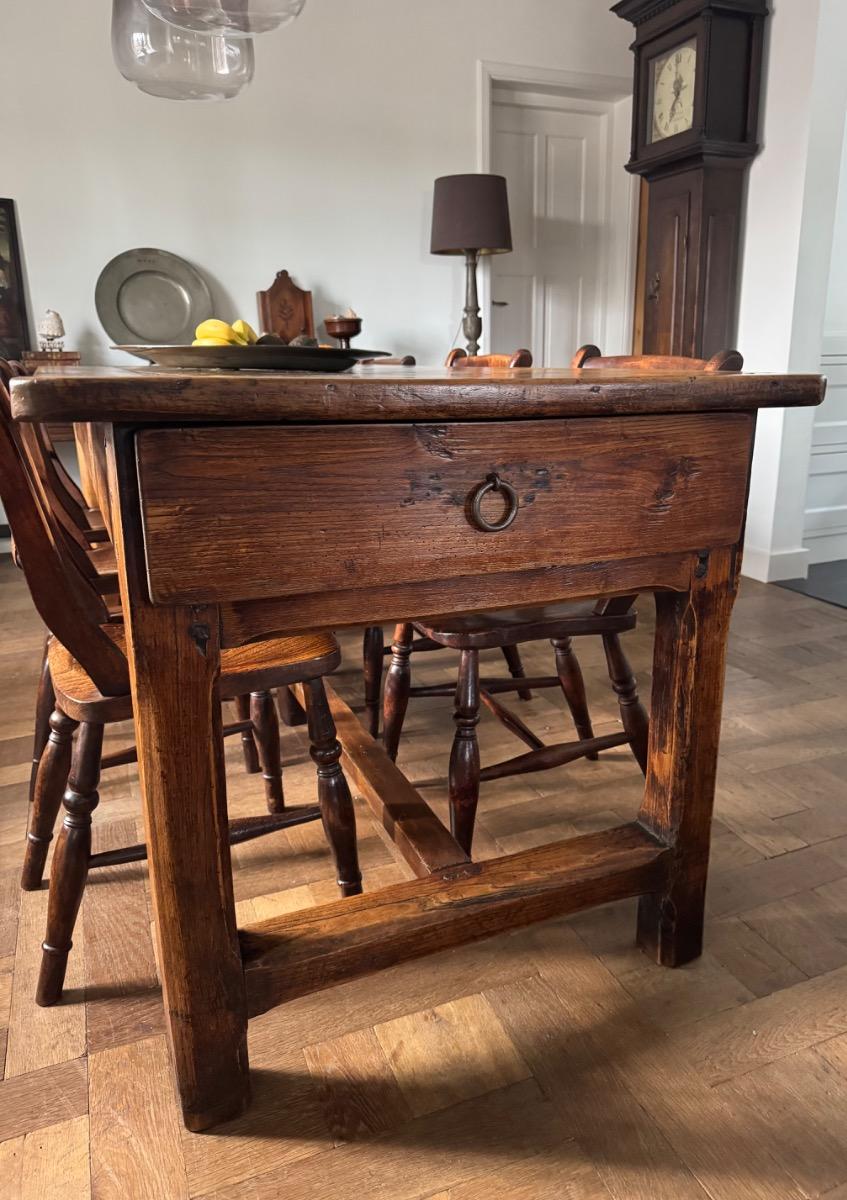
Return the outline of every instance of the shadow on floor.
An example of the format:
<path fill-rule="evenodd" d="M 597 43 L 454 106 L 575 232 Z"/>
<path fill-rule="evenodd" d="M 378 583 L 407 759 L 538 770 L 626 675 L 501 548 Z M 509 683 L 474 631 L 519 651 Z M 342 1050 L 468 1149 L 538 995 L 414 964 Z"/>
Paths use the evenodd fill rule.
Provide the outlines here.
<path fill-rule="evenodd" d="M 808 578 L 777 582 L 777 586 L 811 597 L 842 608 L 847 608 L 847 559 L 833 562 L 816 564 L 810 567 Z"/>

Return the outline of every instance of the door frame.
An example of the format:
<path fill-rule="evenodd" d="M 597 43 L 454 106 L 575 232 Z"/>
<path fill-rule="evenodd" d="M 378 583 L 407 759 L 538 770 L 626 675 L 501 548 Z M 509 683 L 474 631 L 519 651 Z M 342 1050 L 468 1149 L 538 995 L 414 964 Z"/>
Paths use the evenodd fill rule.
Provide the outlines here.
<path fill-rule="evenodd" d="M 639 180 L 622 169 L 630 153 L 633 82 L 631 77 L 599 75 L 478 59 L 477 68 L 477 170 L 489 174 L 493 158 L 493 130 L 492 109 L 497 89 L 505 86 L 517 92 L 542 93 L 561 100 L 586 99 L 608 103 L 611 120 L 610 133 L 609 210 L 613 226 L 619 231 L 623 257 L 610 256 L 605 286 L 608 296 L 616 292 L 625 298 L 620 315 L 611 320 L 604 331 L 603 353 L 632 353 L 638 236 Z M 483 318 L 482 350 L 489 350 L 492 308 L 490 263 L 483 257 L 480 274 L 480 302 Z M 613 169 L 616 161 L 620 162 L 620 170 Z"/>

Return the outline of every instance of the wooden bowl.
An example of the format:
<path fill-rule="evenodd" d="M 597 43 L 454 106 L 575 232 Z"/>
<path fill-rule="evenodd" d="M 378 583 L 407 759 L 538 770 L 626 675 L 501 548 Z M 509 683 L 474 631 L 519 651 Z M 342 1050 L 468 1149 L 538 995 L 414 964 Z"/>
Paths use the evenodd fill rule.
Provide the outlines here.
<path fill-rule="evenodd" d="M 358 336 L 362 329 L 362 317 L 327 317 L 324 322 L 327 333 L 331 336 L 343 341 Z"/>

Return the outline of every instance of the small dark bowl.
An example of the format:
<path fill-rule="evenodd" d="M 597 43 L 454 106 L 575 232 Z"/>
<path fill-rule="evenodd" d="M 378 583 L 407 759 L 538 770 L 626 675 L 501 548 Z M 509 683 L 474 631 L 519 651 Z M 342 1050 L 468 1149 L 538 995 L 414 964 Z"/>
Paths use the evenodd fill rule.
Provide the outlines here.
<path fill-rule="evenodd" d="M 327 333 L 337 339 L 350 338 L 360 335 L 362 328 L 362 317 L 353 318 L 345 317 L 327 317 L 324 322 Z"/>

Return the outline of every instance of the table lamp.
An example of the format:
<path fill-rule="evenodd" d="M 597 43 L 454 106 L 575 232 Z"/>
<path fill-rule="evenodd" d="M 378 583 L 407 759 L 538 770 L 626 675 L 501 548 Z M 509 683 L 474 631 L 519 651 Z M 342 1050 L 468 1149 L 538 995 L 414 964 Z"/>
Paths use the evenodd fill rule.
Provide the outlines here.
<path fill-rule="evenodd" d="M 466 260 L 466 296 L 463 325 L 469 355 L 477 354 L 482 330 L 477 291 L 477 263 L 480 255 L 510 252 L 512 247 L 506 178 L 498 175 L 480 174 L 462 174 L 441 177 L 435 180 L 434 191 L 431 248 L 433 254 L 464 255 Z"/>

